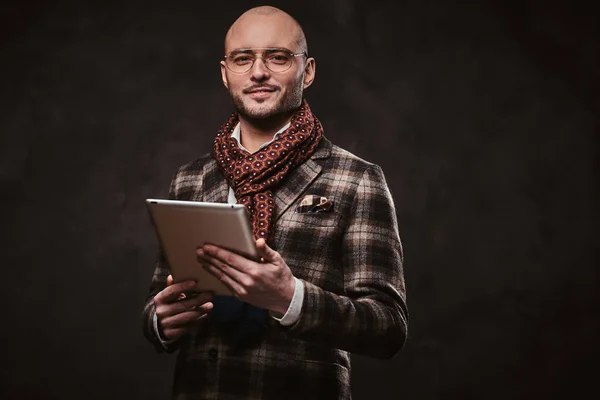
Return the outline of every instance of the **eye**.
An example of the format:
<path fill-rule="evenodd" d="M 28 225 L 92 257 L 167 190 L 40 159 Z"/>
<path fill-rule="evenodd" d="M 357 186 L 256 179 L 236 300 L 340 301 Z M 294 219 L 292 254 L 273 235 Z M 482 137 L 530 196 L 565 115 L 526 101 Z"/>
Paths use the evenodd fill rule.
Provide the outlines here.
<path fill-rule="evenodd" d="M 288 54 L 281 52 L 277 52 L 269 55 L 267 59 L 270 62 L 277 64 L 286 64 L 289 60 L 290 58 Z"/>
<path fill-rule="evenodd" d="M 238 54 L 232 56 L 231 59 L 235 64 L 241 65 L 245 65 L 253 62 L 253 57 L 250 56 L 246 54 Z"/>

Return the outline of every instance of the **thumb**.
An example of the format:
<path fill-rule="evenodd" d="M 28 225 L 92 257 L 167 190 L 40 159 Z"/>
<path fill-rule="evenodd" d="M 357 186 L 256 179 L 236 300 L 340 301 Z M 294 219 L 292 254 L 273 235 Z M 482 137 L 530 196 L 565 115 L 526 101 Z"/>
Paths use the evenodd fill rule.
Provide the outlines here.
<path fill-rule="evenodd" d="M 172 285 L 174 281 L 172 275 L 169 274 L 167 278 L 167 284 L 166 282 L 167 286 L 168 286 Z"/>
<path fill-rule="evenodd" d="M 275 262 L 279 254 L 268 246 L 265 239 L 261 238 L 256 241 L 256 244 L 259 256 L 266 262 Z"/>

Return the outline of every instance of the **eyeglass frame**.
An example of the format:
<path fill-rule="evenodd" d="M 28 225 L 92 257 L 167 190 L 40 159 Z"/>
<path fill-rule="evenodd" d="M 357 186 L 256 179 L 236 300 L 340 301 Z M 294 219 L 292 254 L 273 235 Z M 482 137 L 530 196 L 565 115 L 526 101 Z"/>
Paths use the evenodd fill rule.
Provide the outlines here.
<path fill-rule="evenodd" d="M 283 73 L 287 71 L 291 68 L 296 57 L 304 55 L 308 60 L 308 53 L 305 51 L 298 53 L 294 53 L 290 50 L 285 48 L 244 48 L 242 49 L 236 49 L 231 51 L 224 56 L 223 60 L 227 69 L 233 73 L 241 75 L 248 73 L 253 67 L 257 59 L 256 54 L 252 51 L 257 50 L 262 50 L 260 57 L 263 63 L 267 69 L 273 73 Z M 282 71 L 274 71 L 269 68 L 266 63 L 264 58 L 264 54 L 269 51 L 280 51 L 284 52 L 293 57 L 292 62 L 288 68 Z M 255 57 L 250 66 L 245 72 L 237 72 L 232 70 L 228 65 L 227 60 L 231 55 L 233 53 L 243 53 L 248 52 Z"/>

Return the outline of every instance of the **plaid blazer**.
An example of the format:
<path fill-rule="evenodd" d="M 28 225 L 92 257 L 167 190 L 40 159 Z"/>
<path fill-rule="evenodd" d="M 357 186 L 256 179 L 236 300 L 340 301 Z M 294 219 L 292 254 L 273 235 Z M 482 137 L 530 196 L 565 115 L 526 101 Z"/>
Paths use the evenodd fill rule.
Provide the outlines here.
<path fill-rule="evenodd" d="M 280 253 L 296 277 L 304 282 L 304 299 L 300 319 L 291 326 L 286 327 L 269 317 L 261 343 L 233 355 L 220 336 L 217 328 L 206 320 L 194 331 L 165 348 L 159 341 L 153 328 L 154 296 L 166 286 L 169 267 L 163 257 L 159 257 L 151 283 L 149 296 L 143 314 L 143 327 L 145 335 L 159 351 L 178 351 L 172 395 L 177 399 L 350 399 L 350 352 L 380 358 L 390 358 L 400 350 L 406 340 L 408 319 L 402 263 L 403 259 L 393 201 L 380 167 L 367 162 L 323 139 L 312 157 L 289 174 L 284 183 L 275 190 L 274 236 L 269 245 Z M 226 202 L 229 188 L 214 159 L 207 155 L 179 168 L 170 185 L 170 198 L 189 201 Z M 309 194 L 324 196 L 334 203 L 330 212 L 304 214 L 293 212 L 304 196 Z"/>

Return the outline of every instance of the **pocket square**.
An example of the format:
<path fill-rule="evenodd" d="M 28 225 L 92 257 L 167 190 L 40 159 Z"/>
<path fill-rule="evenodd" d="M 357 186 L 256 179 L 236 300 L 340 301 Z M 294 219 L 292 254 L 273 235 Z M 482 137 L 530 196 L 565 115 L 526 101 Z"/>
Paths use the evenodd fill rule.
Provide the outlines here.
<path fill-rule="evenodd" d="M 294 212 L 295 214 L 304 213 L 310 213 L 327 212 L 333 210 L 333 202 L 327 199 L 326 197 L 317 195 L 306 195 L 299 204 L 296 208 Z"/>

